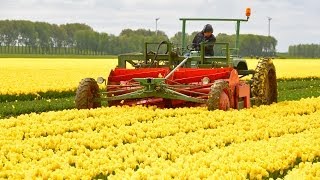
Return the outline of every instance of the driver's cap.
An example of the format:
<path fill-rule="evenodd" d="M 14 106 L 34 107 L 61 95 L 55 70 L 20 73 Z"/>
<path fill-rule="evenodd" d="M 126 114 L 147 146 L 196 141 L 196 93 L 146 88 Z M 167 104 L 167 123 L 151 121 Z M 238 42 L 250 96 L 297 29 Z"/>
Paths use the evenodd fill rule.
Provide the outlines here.
<path fill-rule="evenodd" d="M 212 25 L 208 24 L 206 24 L 203 29 L 203 31 L 204 33 L 209 32 L 213 33 L 213 29 Z"/>

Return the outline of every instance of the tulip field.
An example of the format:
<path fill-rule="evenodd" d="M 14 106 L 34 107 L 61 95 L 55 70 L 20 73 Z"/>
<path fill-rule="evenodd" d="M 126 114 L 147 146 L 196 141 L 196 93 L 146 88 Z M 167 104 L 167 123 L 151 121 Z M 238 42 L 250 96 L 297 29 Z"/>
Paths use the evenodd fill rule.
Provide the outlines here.
<path fill-rule="evenodd" d="M 0 95 L 12 95 L 33 94 L 41 92 L 55 91 L 59 92 L 75 90 L 81 78 L 86 77 L 107 76 L 109 71 L 117 65 L 117 59 L 45 59 L 39 58 L 31 59 L 15 58 L 17 59 L 10 58 L 8 59 L 0 59 L 1 67 L 1 75 L 0 80 L 4 86 L 0 89 Z"/>
<path fill-rule="evenodd" d="M 116 59 L 55 59 L 1 58 L 0 65 L 0 179 L 170 179 L 174 178 L 179 179 L 320 179 L 320 59 L 277 59 L 273 61 L 277 70 L 279 102 L 268 106 L 253 107 L 248 109 L 224 111 L 209 111 L 204 107 L 165 109 L 159 109 L 153 106 L 149 107 L 136 106 L 132 107 L 104 107 L 88 110 L 78 110 L 74 108 L 74 94 L 80 79 L 88 77 L 108 76 L 109 71 L 117 65 Z M 248 59 L 249 68 L 254 68 L 258 60 Z"/>
<path fill-rule="evenodd" d="M 107 77 L 111 69 L 117 65 L 117 59 L 48 59 L 38 58 L 34 59 L 12 58 L 2 58 L 0 61 L 1 64 L 0 69 L 0 81 L 2 82 L 2 86 L 0 90 L 0 95 L 12 95 L 35 94 L 41 92 L 55 91 L 60 92 L 75 90 L 80 80 L 85 77 L 95 77 L 102 76 Z M 297 59 L 295 60 L 277 59 L 273 61 L 277 69 L 277 77 L 280 79 L 301 78 L 320 77 L 320 60 L 307 60 Z M 249 68 L 253 69 L 256 67 L 258 60 L 254 59 L 249 59 L 248 61 Z"/>

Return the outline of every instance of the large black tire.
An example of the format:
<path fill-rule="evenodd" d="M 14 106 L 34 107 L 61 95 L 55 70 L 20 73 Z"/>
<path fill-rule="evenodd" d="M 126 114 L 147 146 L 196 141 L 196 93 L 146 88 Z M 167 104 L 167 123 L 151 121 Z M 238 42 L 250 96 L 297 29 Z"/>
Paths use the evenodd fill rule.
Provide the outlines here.
<path fill-rule="evenodd" d="M 231 101 L 230 103 L 231 97 L 230 98 L 231 93 L 230 88 L 228 82 L 227 82 L 223 80 L 218 80 L 214 82 L 214 83 L 211 87 L 211 89 L 208 96 L 207 105 L 209 111 L 212 111 L 217 109 L 224 110 L 228 110 L 230 107 Z M 224 107 L 221 107 L 220 105 L 220 101 L 221 95 L 223 91 L 226 92 L 227 95 L 229 100 L 229 104 Z"/>
<path fill-rule="evenodd" d="M 76 92 L 75 103 L 77 109 L 88 109 L 101 107 L 101 101 L 95 102 L 94 99 L 99 98 L 100 98 L 99 89 L 99 87 L 95 79 L 89 78 L 84 78 L 86 79 L 82 79 L 80 83 Z"/>
<path fill-rule="evenodd" d="M 268 105 L 277 102 L 278 91 L 277 90 L 277 85 L 276 70 L 274 65 L 271 59 L 267 58 L 264 58 L 259 60 L 259 61 L 252 79 L 252 95 L 255 99 L 255 105 L 259 106 L 260 105 Z"/>

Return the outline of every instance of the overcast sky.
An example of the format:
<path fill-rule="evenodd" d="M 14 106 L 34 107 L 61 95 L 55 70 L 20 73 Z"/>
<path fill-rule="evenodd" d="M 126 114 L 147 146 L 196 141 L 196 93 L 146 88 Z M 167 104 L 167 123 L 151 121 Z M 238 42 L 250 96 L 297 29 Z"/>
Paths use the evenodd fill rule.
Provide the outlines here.
<path fill-rule="evenodd" d="M 277 50 L 281 52 L 287 51 L 289 45 L 303 43 L 320 43 L 320 0 L 195 0 L 191 1 L 183 0 L 0 0 L 0 19 L 21 19 L 35 21 L 45 21 L 51 23 L 61 24 L 78 22 L 90 25 L 94 30 L 118 35 L 122 29 L 129 28 L 134 29 L 143 28 L 155 30 L 155 19 L 159 17 L 158 25 L 158 29 L 164 31 L 169 37 L 173 36 L 176 32 L 181 31 L 181 26 L 180 17 L 232 18 L 245 18 L 245 11 L 246 7 L 251 7 L 252 13 L 249 22 L 241 24 L 241 33 L 250 33 L 264 35 L 268 35 L 268 16 L 272 18 L 271 23 L 271 35 L 275 37 L 278 41 Z M 231 34 L 235 33 L 235 24 L 230 22 L 200 22 L 202 23 L 193 22 L 187 24 L 187 32 L 200 31 L 205 23 L 211 23 L 214 28 L 214 34 L 223 33 Z"/>

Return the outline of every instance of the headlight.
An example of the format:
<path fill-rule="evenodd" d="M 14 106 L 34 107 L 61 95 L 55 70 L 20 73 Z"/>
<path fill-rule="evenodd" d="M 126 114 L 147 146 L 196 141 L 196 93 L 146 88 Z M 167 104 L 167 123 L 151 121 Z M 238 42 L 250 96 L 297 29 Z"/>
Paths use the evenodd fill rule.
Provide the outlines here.
<path fill-rule="evenodd" d="M 101 84 L 105 82 L 106 80 L 102 77 L 98 77 L 97 79 L 97 83 Z"/>
<path fill-rule="evenodd" d="M 205 77 L 202 79 L 202 83 L 205 85 L 210 83 L 210 79 L 207 77 Z"/>

